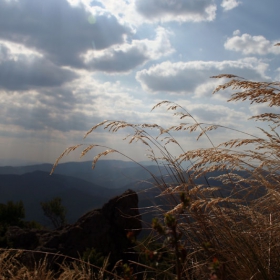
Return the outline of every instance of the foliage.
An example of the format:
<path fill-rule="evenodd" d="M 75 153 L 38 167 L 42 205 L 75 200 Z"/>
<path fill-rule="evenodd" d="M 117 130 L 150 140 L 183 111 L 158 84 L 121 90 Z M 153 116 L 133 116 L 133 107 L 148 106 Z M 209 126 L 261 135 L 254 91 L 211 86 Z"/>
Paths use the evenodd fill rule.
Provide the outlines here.
<path fill-rule="evenodd" d="M 45 216 L 50 219 L 50 220 L 55 228 L 58 228 L 66 224 L 66 208 L 62 205 L 62 201 L 60 197 L 56 197 L 52 199 L 52 200 L 44 202 L 41 202 L 41 206 Z"/>
<path fill-rule="evenodd" d="M 82 258 L 83 260 L 95 265 L 99 267 L 101 267 L 103 264 L 105 260 L 105 258 L 102 254 L 98 252 L 93 248 L 87 248 L 83 254 Z"/>
<path fill-rule="evenodd" d="M 6 232 L 9 226 L 16 226 L 22 228 L 27 228 L 31 229 L 34 228 L 41 229 L 42 227 L 40 224 L 35 221 L 27 221 L 23 220 L 25 217 L 25 209 L 22 201 L 17 202 L 9 201 L 5 204 L 0 203 L 0 247 L 11 247 L 12 245 L 7 240 Z"/>
<path fill-rule="evenodd" d="M 22 219 L 24 219 L 25 215 L 25 211 L 24 206 L 22 201 L 16 202 L 9 201 L 5 204 L 0 203 L 0 223 L 3 227 L 3 225 L 7 226 L 8 225 L 19 225 L 22 223 Z"/>
<path fill-rule="evenodd" d="M 39 223 L 35 221 L 31 220 L 33 221 L 24 221 L 24 228 L 31 229 L 43 229 L 43 226 Z"/>
<path fill-rule="evenodd" d="M 139 273 L 144 270 L 147 279 L 157 279 L 174 280 L 174 252 L 171 247 L 168 236 L 162 236 L 158 237 L 151 235 L 143 238 L 138 241 L 135 241 L 135 249 L 138 254 L 139 261 L 138 266 L 136 269 Z"/>
<path fill-rule="evenodd" d="M 25 216 L 25 211 L 24 206 L 22 201 L 16 202 L 9 201 L 5 204 L 1 203 L 0 206 L 0 245 L 1 247 L 5 247 L 9 245 L 7 239 L 6 235 L 5 235 L 7 230 L 9 226 L 18 226 L 23 227 L 25 222 L 23 220 Z"/>

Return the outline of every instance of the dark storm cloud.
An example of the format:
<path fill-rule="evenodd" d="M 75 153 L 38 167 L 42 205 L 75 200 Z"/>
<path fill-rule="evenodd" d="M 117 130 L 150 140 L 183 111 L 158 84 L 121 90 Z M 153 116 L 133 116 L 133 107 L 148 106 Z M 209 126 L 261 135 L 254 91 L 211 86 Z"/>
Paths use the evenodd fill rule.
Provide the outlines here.
<path fill-rule="evenodd" d="M 8 48 L 0 44 L 0 88 L 10 90 L 25 90 L 32 89 L 38 87 L 52 87 L 61 85 L 66 82 L 70 81 L 77 77 L 75 73 L 69 70 L 59 68 L 55 65 L 49 61 L 41 57 L 35 56 L 19 55 L 15 57 L 11 57 Z"/>
<path fill-rule="evenodd" d="M 93 47 L 98 50 L 103 49 L 115 44 L 124 42 L 123 35 L 131 32 L 119 23 L 115 17 L 107 13 L 100 14 L 95 16 L 94 20 L 89 22 L 89 13 L 84 10 L 83 6 L 71 7 L 66 0 L 32 0 L 10 1 L 0 0 L 0 39 L 7 40 L 23 44 L 40 52 L 54 63 L 60 65 L 68 65 L 76 67 L 83 67 L 83 62 L 80 55 Z"/>
<path fill-rule="evenodd" d="M 135 4 L 138 12 L 147 18 L 152 19 L 164 19 L 165 16 L 171 16 L 174 18 L 171 20 L 177 20 L 176 17 L 181 16 L 185 17 L 190 20 L 194 21 L 207 20 L 211 13 L 207 10 L 213 5 L 213 1 L 205 0 L 195 0 L 197 1 L 189 0 L 136 0 Z"/>

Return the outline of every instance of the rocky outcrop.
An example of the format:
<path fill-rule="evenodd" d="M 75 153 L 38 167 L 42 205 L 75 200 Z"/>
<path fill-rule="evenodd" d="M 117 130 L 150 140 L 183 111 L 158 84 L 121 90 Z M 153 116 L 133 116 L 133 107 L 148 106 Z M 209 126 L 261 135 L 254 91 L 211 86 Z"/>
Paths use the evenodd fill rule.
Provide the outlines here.
<path fill-rule="evenodd" d="M 93 210 L 87 213 L 78 220 L 75 224 L 64 226 L 64 227 L 53 231 L 47 230 L 29 230 L 11 226 L 7 232 L 7 238 L 12 247 L 16 248 L 32 250 L 39 253 L 33 253 L 32 258 L 38 259 L 46 256 L 39 252 L 60 253 L 60 254 L 75 258 L 82 256 L 85 250 L 93 248 L 104 256 L 110 255 L 110 262 L 114 263 L 119 260 L 127 258 L 127 253 L 132 244 L 130 239 L 126 236 L 132 232 L 135 237 L 141 232 L 141 218 L 138 209 L 138 196 L 133 190 L 128 190 L 121 195 L 113 198 L 100 209 Z"/>

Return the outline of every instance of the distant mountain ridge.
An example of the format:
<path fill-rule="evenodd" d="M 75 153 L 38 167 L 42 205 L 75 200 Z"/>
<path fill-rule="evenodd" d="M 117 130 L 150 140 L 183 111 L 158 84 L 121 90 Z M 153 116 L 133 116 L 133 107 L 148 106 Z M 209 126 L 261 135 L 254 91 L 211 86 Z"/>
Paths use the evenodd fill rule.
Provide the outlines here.
<path fill-rule="evenodd" d="M 155 165 L 142 167 L 133 162 L 102 160 L 97 163 L 96 167 L 93 171 L 91 167 L 92 161 L 63 163 L 57 166 L 54 174 L 50 175 L 52 164 L 45 164 L 17 167 L 0 167 L 0 203 L 5 203 L 10 200 L 15 201 L 23 200 L 26 211 L 26 220 L 35 220 L 45 225 L 49 222 L 45 219 L 39 202 L 50 200 L 57 196 L 62 198 L 62 203 L 68 210 L 67 217 L 68 223 L 73 223 L 86 212 L 94 208 L 98 208 L 111 198 L 122 193 L 128 189 L 136 190 L 139 196 L 139 207 L 149 207 L 152 205 L 167 205 L 164 201 L 165 197 L 158 197 L 160 190 L 154 187 L 155 179 L 159 182 L 163 180 L 168 185 L 173 185 L 180 184 L 180 182 L 176 182 L 176 178 L 168 175 L 168 171 L 163 166 L 159 167 Z M 224 196 L 228 196 L 231 191 L 231 186 L 223 186 L 222 183 L 208 178 L 218 176 L 222 172 L 213 172 L 207 175 L 210 186 L 216 186 L 221 187 L 220 193 Z M 197 184 L 206 184 L 204 177 L 195 180 Z M 151 220 L 152 214 L 148 213 L 146 216 L 148 220 Z M 142 210 L 142 216 L 145 220 L 143 213 L 148 211 Z M 239 172 L 243 176 L 247 175 L 243 172 Z M 187 181 L 187 173 L 181 175 L 185 176 Z"/>
<path fill-rule="evenodd" d="M 10 200 L 15 201 L 23 201 L 25 207 L 27 220 L 35 220 L 44 224 L 44 219 L 43 212 L 41 209 L 40 202 L 50 200 L 58 196 L 62 198 L 62 204 L 68 209 L 67 217 L 68 221 L 72 223 L 88 210 L 102 206 L 112 194 L 112 191 L 84 180 L 68 176 L 57 174 L 49 175 L 49 173 L 41 171 L 34 171 L 34 172 L 17 175 L 12 174 L 0 175 L 0 203 L 5 203 Z"/>
<path fill-rule="evenodd" d="M 159 167 L 155 165 L 145 166 L 143 167 L 136 163 L 118 160 L 99 160 L 97 163 L 93 171 L 92 166 L 92 161 L 80 162 L 74 162 L 62 163 L 57 166 L 54 173 L 78 178 L 110 189 L 115 189 L 120 188 L 139 180 L 145 180 L 152 177 L 151 173 L 157 176 L 168 174 L 164 167 Z M 20 175 L 31 172 L 38 171 L 51 172 L 53 165 L 51 164 L 39 164 L 33 165 L 16 167 L 6 166 L 0 167 L 0 174 L 9 174 Z"/>
<path fill-rule="evenodd" d="M 47 225 L 48 222 L 43 215 L 40 202 L 50 200 L 57 196 L 62 197 L 62 203 L 68 209 L 67 218 L 68 222 L 73 223 L 89 209 L 101 207 L 108 199 L 120 194 L 129 188 L 133 189 L 137 189 L 139 182 L 148 181 L 152 176 L 149 172 L 154 173 L 160 175 L 164 169 L 156 166 L 145 166 L 149 171 L 147 171 L 136 163 L 117 160 L 101 160 L 96 165 L 95 169 L 92 170 L 92 161 L 82 162 L 71 162 L 59 164 L 56 168 L 54 174 L 50 175 L 53 164 L 40 164 L 14 167 L 8 166 L 0 167 L 0 203 L 5 203 L 10 200 L 15 201 L 23 200 L 26 211 L 26 220 L 35 220 L 43 224 Z"/>

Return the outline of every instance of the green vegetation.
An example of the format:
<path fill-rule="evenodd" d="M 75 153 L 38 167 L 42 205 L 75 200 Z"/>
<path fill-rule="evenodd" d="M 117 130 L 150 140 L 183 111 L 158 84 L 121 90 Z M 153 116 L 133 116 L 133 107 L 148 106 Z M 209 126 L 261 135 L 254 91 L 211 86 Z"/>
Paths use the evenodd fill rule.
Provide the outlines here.
<path fill-rule="evenodd" d="M 25 213 L 24 206 L 22 202 L 23 201 L 15 202 L 9 201 L 5 204 L 0 204 L 0 218 L 1 226 L 6 226 L 11 225 L 15 226 L 22 225 L 23 221 L 23 220 L 25 217 Z"/>
<path fill-rule="evenodd" d="M 41 202 L 41 206 L 45 216 L 50 220 L 55 228 L 58 228 L 66 224 L 66 208 L 62 205 L 62 201 L 60 197 L 56 197 L 51 200 L 46 202 Z"/>
<path fill-rule="evenodd" d="M 38 223 L 34 221 L 26 221 L 24 220 L 25 216 L 25 209 L 22 201 L 17 202 L 9 201 L 5 204 L 1 203 L 0 206 L 0 246 L 3 247 L 12 247 L 12 244 L 9 243 L 6 236 L 7 229 L 11 226 L 16 226 L 22 228 L 35 228 L 40 229 L 41 225 Z"/>
<path fill-rule="evenodd" d="M 0 245 L 1 247 L 5 247 L 9 244 L 5 235 L 7 230 L 9 226 L 23 226 L 24 223 L 23 220 L 25 216 L 25 212 L 24 207 L 22 201 L 15 203 L 11 201 L 9 201 L 5 204 L 0 203 Z"/>

